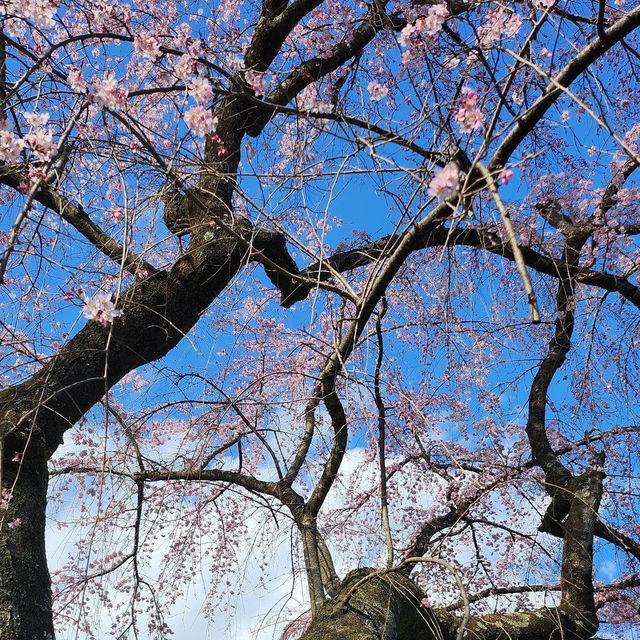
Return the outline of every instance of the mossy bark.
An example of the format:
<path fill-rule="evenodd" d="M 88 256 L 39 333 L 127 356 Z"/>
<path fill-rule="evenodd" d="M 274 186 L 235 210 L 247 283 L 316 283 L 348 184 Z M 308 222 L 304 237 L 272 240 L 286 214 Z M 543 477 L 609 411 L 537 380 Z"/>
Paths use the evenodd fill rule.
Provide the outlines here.
<path fill-rule="evenodd" d="M 434 609 L 421 606 L 424 593 L 409 577 L 397 572 L 376 572 L 370 569 L 359 569 L 348 574 L 335 597 L 327 601 L 306 632 L 302 635 L 301 640 L 457 640 L 463 617 L 449 613 L 442 609 Z M 472 616 L 465 628 L 464 638 L 471 640 L 586 640 L 592 636 L 594 629 L 578 629 L 571 615 L 559 608 L 542 608 L 535 611 Z"/>

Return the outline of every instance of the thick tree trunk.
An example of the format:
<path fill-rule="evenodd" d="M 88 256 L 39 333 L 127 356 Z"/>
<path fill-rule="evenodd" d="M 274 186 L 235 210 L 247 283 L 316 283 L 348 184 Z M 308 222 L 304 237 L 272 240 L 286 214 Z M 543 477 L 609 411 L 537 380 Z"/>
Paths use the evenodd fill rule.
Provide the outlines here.
<path fill-rule="evenodd" d="M 326 602 L 322 611 L 303 635 L 300 640 L 457 640 L 463 617 L 453 615 L 441 609 L 430 609 L 419 605 L 424 594 L 411 579 L 400 573 L 377 574 L 368 568 L 351 572 L 344 580 L 335 598 Z M 466 627 L 464 638 L 478 640 L 584 640 L 591 637 L 591 630 L 576 635 L 573 622 L 558 608 L 545 608 L 534 611 L 520 613 L 494 614 L 472 617 Z M 369 575 L 369 580 L 363 581 Z"/>
<path fill-rule="evenodd" d="M 4 640 L 54 640 L 50 581 L 45 554 L 45 521 L 47 482 L 47 455 L 41 443 L 35 438 L 28 444 L 28 453 L 19 462 L 8 455 L 2 457 L 2 506 L 0 513 L 0 637 Z"/>

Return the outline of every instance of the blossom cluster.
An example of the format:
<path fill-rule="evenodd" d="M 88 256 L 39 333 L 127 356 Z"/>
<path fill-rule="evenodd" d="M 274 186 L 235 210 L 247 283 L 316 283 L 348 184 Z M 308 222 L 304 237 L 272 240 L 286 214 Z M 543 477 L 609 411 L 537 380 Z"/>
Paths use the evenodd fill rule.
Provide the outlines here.
<path fill-rule="evenodd" d="M 442 3 L 430 7 L 426 16 L 421 16 L 416 19 L 414 23 L 410 24 L 403 28 L 400 34 L 399 39 L 400 44 L 404 46 L 409 46 L 412 36 L 417 35 L 423 35 L 434 36 L 441 30 L 444 23 L 449 16 L 449 12 L 446 4 Z"/>
<path fill-rule="evenodd" d="M 199 75 L 190 82 L 188 86 L 188 93 L 195 99 L 196 103 L 201 105 L 205 104 L 211 100 L 213 96 L 213 90 L 211 85 L 207 78 Z"/>
<path fill-rule="evenodd" d="M 103 107 L 111 109 L 122 109 L 126 106 L 127 92 L 119 86 L 113 70 L 108 71 L 102 78 L 94 78 L 89 84 L 84 78 L 80 69 L 74 66 L 70 68 L 67 80 L 71 88 L 79 93 L 85 93 L 89 96 L 90 101 L 99 107 Z"/>
<path fill-rule="evenodd" d="M 434 176 L 430 182 L 428 188 L 429 195 L 437 198 L 439 202 L 443 202 L 459 190 L 460 183 L 460 172 L 458 167 L 455 162 L 450 162 L 443 167 L 434 169 Z"/>
<path fill-rule="evenodd" d="M 134 41 L 134 50 L 142 57 L 149 58 L 153 63 L 161 56 L 160 44 L 157 38 L 152 34 L 146 33 L 142 33 L 135 36 Z"/>
<path fill-rule="evenodd" d="M 55 155 L 56 146 L 53 140 L 53 134 L 50 127 L 46 127 L 49 119 L 49 114 L 45 112 L 41 113 L 26 113 L 22 113 L 30 126 L 30 131 L 24 136 L 23 141 L 24 146 L 32 152 L 39 161 L 47 162 Z"/>
<path fill-rule="evenodd" d="M 110 325 L 116 317 L 122 316 L 122 312 L 116 309 L 115 303 L 111 300 L 111 294 L 102 292 L 98 292 L 91 298 L 84 297 L 83 315 L 90 320 L 98 321 L 102 326 L 106 327 Z"/>
<path fill-rule="evenodd" d="M 37 113 L 23 112 L 22 114 L 29 125 L 30 129 L 22 138 L 17 137 L 14 133 L 8 130 L 6 121 L 0 122 L 0 160 L 11 164 L 19 161 L 22 151 L 29 151 L 34 154 L 35 158 L 42 162 L 47 162 L 55 155 L 56 149 L 51 128 L 47 126 L 49 118 L 49 114 L 45 112 Z"/>
<path fill-rule="evenodd" d="M 94 80 L 89 95 L 93 103 L 100 107 L 104 107 L 115 110 L 124 108 L 126 104 L 127 92 L 118 85 L 113 70 L 109 70 L 98 82 Z"/>
<path fill-rule="evenodd" d="M 23 140 L 15 136 L 13 132 L 9 131 L 6 127 L 6 121 L 3 121 L 0 127 L 0 160 L 9 164 L 18 162 L 21 152 L 24 147 L 24 143 Z"/>
<path fill-rule="evenodd" d="M 12 0 L 3 12 L 9 15 L 15 15 L 25 19 L 42 28 L 46 28 L 54 26 L 54 16 L 58 7 L 54 0 Z"/>
<path fill-rule="evenodd" d="M 245 79 L 250 88 L 254 91 L 256 95 L 265 95 L 267 90 L 266 77 L 264 73 L 249 70 L 245 72 Z"/>
<path fill-rule="evenodd" d="M 509 12 L 502 7 L 498 9 L 493 9 L 488 12 L 486 16 L 486 22 L 478 28 L 478 39 L 481 44 L 487 46 L 497 42 L 504 34 L 508 37 L 513 37 L 517 35 L 522 25 L 523 18 L 518 14 Z"/>
<path fill-rule="evenodd" d="M 178 78 L 185 80 L 191 76 L 195 72 L 197 65 L 197 59 L 189 54 L 184 54 L 178 58 L 178 59 L 174 66 L 173 71 Z"/>
<path fill-rule="evenodd" d="M 457 122 L 462 133 L 470 133 L 481 127 L 484 122 L 484 116 L 481 110 L 477 107 L 478 99 L 478 95 L 471 89 L 466 87 L 462 89 L 462 94 L 458 104 L 458 108 L 454 115 L 455 122 Z"/>
<path fill-rule="evenodd" d="M 371 97 L 371 101 L 379 101 L 388 95 L 389 89 L 385 86 L 375 81 L 371 81 L 367 86 L 367 89 Z"/>
<path fill-rule="evenodd" d="M 203 137 L 208 134 L 214 133 L 218 123 L 218 118 L 213 116 L 210 110 L 201 105 L 195 105 L 185 112 L 184 116 L 184 120 L 188 127 L 198 136 Z"/>

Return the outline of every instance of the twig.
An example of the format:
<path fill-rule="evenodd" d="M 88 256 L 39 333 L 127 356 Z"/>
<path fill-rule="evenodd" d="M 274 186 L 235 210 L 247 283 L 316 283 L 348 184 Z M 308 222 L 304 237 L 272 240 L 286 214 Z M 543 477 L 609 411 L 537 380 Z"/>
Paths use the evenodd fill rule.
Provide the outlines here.
<path fill-rule="evenodd" d="M 526 266 L 507 210 L 502 200 L 492 175 L 489 171 L 481 162 L 477 162 L 476 166 L 482 174 L 486 182 L 501 217 L 520 277 L 522 281 L 531 313 L 531 321 L 536 324 L 540 322 L 540 317 L 536 298 Z"/>

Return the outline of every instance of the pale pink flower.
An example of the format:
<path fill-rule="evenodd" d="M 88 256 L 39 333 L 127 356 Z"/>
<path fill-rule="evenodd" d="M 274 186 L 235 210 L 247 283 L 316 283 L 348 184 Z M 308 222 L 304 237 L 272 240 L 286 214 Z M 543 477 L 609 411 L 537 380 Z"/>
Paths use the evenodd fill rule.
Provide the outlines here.
<path fill-rule="evenodd" d="M 92 9 L 93 25 L 94 28 L 104 28 L 108 20 L 112 15 L 116 4 L 114 3 L 104 1 L 94 2 Z"/>
<path fill-rule="evenodd" d="M 47 177 L 47 174 L 43 166 L 31 166 L 28 172 L 28 176 L 31 186 L 38 183 L 45 181 Z"/>
<path fill-rule="evenodd" d="M 52 0 L 14 0 L 10 2 L 6 11 L 10 14 L 14 14 L 27 20 L 33 23 L 39 27 L 45 28 L 54 26 L 54 22 L 53 18 L 57 9 L 57 4 Z"/>
<path fill-rule="evenodd" d="M 412 24 L 407 24 L 401 31 L 397 41 L 403 46 L 407 48 L 410 44 L 412 35 L 416 32 L 416 27 Z"/>
<path fill-rule="evenodd" d="M 126 104 L 127 92 L 118 86 L 118 82 L 116 81 L 114 72 L 110 70 L 99 80 L 94 80 L 92 84 L 92 90 L 90 96 L 93 102 L 98 106 L 113 109 L 123 108 Z"/>
<path fill-rule="evenodd" d="M 523 20 L 522 16 L 519 14 L 511 14 L 508 18 L 505 23 L 505 34 L 509 37 L 514 37 L 517 35 L 521 28 Z"/>
<path fill-rule="evenodd" d="M 146 57 L 155 62 L 160 55 L 161 55 L 160 44 L 156 37 L 153 34 L 144 33 L 138 34 L 134 37 L 134 50 L 142 57 Z"/>
<path fill-rule="evenodd" d="M 80 93 L 84 93 L 87 89 L 87 84 L 83 77 L 82 73 L 80 69 L 76 67 L 72 67 L 67 77 L 70 87 L 75 91 Z"/>
<path fill-rule="evenodd" d="M 257 72 L 249 70 L 245 72 L 245 79 L 247 83 L 255 93 L 257 95 L 264 95 L 266 92 L 266 81 L 264 73 Z"/>
<path fill-rule="evenodd" d="M 191 76 L 195 72 L 197 65 L 197 60 L 189 54 L 185 54 L 179 57 L 177 62 L 174 66 L 174 72 L 178 78 L 185 80 Z"/>
<path fill-rule="evenodd" d="M 20 518 L 15 518 L 15 519 L 7 523 L 7 526 L 11 529 L 15 529 L 21 525 L 22 523 L 22 519 Z"/>
<path fill-rule="evenodd" d="M 40 160 L 45 162 L 51 159 L 55 153 L 56 147 L 51 129 L 46 126 L 49 120 L 49 113 L 45 112 L 22 112 L 22 114 L 30 126 L 30 131 L 23 137 L 23 146 L 28 149 Z"/>
<path fill-rule="evenodd" d="M 297 107 L 302 110 L 320 112 L 331 112 L 331 105 L 327 102 L 319 98 L 317 87 L 313 85 L 310 85 L 303 90 L 297 97 Z"/>
<path fill-rule="evenodd" d="M 28 123 L 32 129 L 36 129 L 45 127 L 49 121 L 50 115 L 48 112 L 45 111 L 41 112 L 22 112 L 23 116 Z"/>
<path fill-rule="evenodd" d="M 418 18 L 415 23 L 416 30 L 421 33 L 428 35 L 434 36 L 441 30 L 444 23 L 449 16 L 449 12 L 445 3 L 430 6 L 426 16 Z"/>
<path fill-rule="evenodd" d="M 91 320 L 97 321 L 105 327 L 109 326 L 116 317 L 122 316 L 122 312 L 116 309 L 115 303 L 111 300 L 111 294 L 102 292 L 98 292 L 91 298 L 84 298 L 83 316 Z"/>
<path fill-rule="evenodd" d="M 211 100 L 213 96 L 212 86 L 205 76 L 197 76 L 188 86 L 189 95 L 193 96 L 193 97 L 198 104 L 205 104 Z"/>
<path fill-rule="evenodd" d="M 451 197 L 459 188 L 460 184 L 460 172 L 455 162 L 450 162 L 442 168 L 436 168 L 434 171 L 434 176 L 430 182 L 428 188 L 429 195 L 437 198 L 440 203 Z"/>
<path fill-rule="evenodd" d="M 56 149 L 56 145 L 53 139 L 53 135 L 50 129 L 39 128 L 24 135 L 24 144 L 33 152 L 37 159 L 45 162 L 51 159 L 55 153 Z"/>
<path fill-rule="evenodd" d="M 389 88 L 375 81 L 370 81 L 367 86 L 367 89 L 371 97 L 371 101 L 379 101 L 388 95 Z"/>
<path fill-rule="evenodd" d="M 470 133 L 481 127 L 484 122 L 484 116 L 481 110 L 477 107 L 478 97 L 474 90 L 468 88 L 463 88 L 461 97 L 458 103 L 458 108 L 454 115 L 455 122 L 457 122 L 462 133 Z"/>
<path fill-rule="evenodd" d="M 184 115 L 184 120 L 188 127 L 198 136 L 203 137 L 207 134 L 212 133 L 216 130 L 218 119 L 214 118 L 210 110 L 200 105 L 196 105 L 189 109 Z"/>
<path fill-rule="evenodd" d="M 3 126 L 0 130 L 0 160 L 10 164 L 15 163 L 19 161 L 21 152 L 24 148 L 25 144 L 23 140 L 17 137 L 11 132 L 7 130 Z M 6 125 L 6 123 L 1 124 Z"/>
<path fill-rule="evenodd" d="M 486 46 L 491 44 L 499 40 L 503 34 L 513 38 L 520 30 L 522 23 L 522 17 L 518 14 L 513 14 L 502 8 L 490 10 L 486 15 L 486 21 L 478 30 L 479 42 Z"/>

